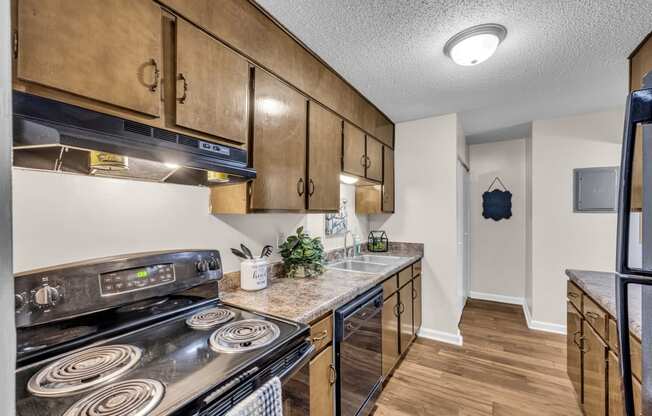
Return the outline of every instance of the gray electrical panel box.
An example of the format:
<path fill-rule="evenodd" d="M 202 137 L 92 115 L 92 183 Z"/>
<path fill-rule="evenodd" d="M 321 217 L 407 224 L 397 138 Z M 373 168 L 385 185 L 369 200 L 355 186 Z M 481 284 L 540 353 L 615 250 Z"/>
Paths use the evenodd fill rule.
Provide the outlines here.
<path fill-rule="evenodd" d="M 582 168 L 573 170 L 573 181 L 574 203 L 573 208 L 574 212 L 616 212 L 618 200 L 619 172 L 619 167 L 597 167 L 595 168 Z"/>

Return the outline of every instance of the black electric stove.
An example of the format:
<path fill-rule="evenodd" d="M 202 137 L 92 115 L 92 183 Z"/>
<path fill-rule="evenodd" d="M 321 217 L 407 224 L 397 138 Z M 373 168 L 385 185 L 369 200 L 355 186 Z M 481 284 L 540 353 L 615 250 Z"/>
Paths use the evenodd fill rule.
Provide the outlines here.
<path fill-rule="evenodd" d="M 123 415 L 139 416 L 181 414 L 222 415 L 271 377 L 287 378 L 310 357 L 313 348 L 307 340 L 308 326 L 244 310 L 220 302 L 217 292 L 207 298 L 186 294 L 188 289 L 220 279 L 222 275 L 219 252 L 194 250 L 137 254 L 108 258 L 22 273 L 16 276 L 18 359 L 16 375 L 17 414 L 21 416 L 44 415 L 84 416 Z"/>

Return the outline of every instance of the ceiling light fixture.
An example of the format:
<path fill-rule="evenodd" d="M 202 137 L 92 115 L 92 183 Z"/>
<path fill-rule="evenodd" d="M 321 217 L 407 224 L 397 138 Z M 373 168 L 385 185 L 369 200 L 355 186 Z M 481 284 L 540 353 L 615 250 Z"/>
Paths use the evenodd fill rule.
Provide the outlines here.
<path fill-rule="evenodd" d="M 468 28 L 458 33 L 448 40 L 444 47 L 444 54 L 448 56 L 456 63 L 463 66 L 473 66 L 485 61 L 491 57 L 495 52 L 497 48 L 507 35 L 507 31 L 504 26 L 497 24 L 483 24 Z"/>

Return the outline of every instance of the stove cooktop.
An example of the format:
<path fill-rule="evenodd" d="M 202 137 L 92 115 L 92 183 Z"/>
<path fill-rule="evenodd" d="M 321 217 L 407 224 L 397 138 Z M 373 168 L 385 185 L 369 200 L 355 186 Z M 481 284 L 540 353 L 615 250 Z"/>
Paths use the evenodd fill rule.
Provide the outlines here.
<path fill-rule="evenodd" d="M 89 346 L 17 369 L 17 414 L 21 416 L 48 415 L 74 416 L 92 414 L 121 414 L 122 409 L 131 409 L 134 415 L 167 415 L 230 379 L 270 358 L 280 349 L 286 349 L 303 340 L 308 331 L 307 326 L 246 311 L 212 300 L 167 320 L 121 335 L 96 342 Z M 209 318 L 200 320 L 204 327 L 194 328 L 188 324 L 200 315 Z M 204 322 L 212 320 L 212 327 Z"/>
<path fill-rule="evenodd" d="M 169 295 L 171 296 L 158 297 L 128 304 L 119 308 L 107 310 L 56 323 L 52 323 L 26 328 L 20 328 L 17 332 L 17 361 L 19 366 L 42 360 L 46 356 L 62 353 L 86 344 L 97 338 L 105 338 L 124 331 L 137 328 L 153 321 L 165 319 L 171 315 L 176 315 L 205 304 L 212 304 L 212 300 L 195 296 L 181 295 Z"/>

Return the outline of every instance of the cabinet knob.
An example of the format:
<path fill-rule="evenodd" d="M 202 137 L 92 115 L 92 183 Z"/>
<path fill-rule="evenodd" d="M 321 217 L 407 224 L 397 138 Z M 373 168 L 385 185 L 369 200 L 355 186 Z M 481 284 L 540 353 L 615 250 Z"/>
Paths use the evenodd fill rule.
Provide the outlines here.
<path fill-rule="evenodd" d="M 313 180 L 311 179 L 309 179 L 308 195 L 311 196 L 314 194 L 315 190 L 315 185 Z"/>
<path fill-rule="evenodd" d="M 300 178 L 297 183 L 297 192 L 299 196 L 303 196 L 305 192 L 305 183 L 303 179 L 304 178 Z"/>
<path fill-rule="evenodd" d="M 334 385 L 337 379 L 337 372 L 334 366 L 331 364 L 329 367 L 329 383 L 330 385 Z"/>
<path fill-rule="evenodd" d="M 187 98 L 188 84 L 187 80 L 183 74 L 184 73 L 179 73 L 178 78 L 178 80 L 183 82 L 183 86 L 182 89 L 183 93 L 182 96 L 178 98 L 178 100 L 180 104 L 184 104 L 185 103 Z"/>

